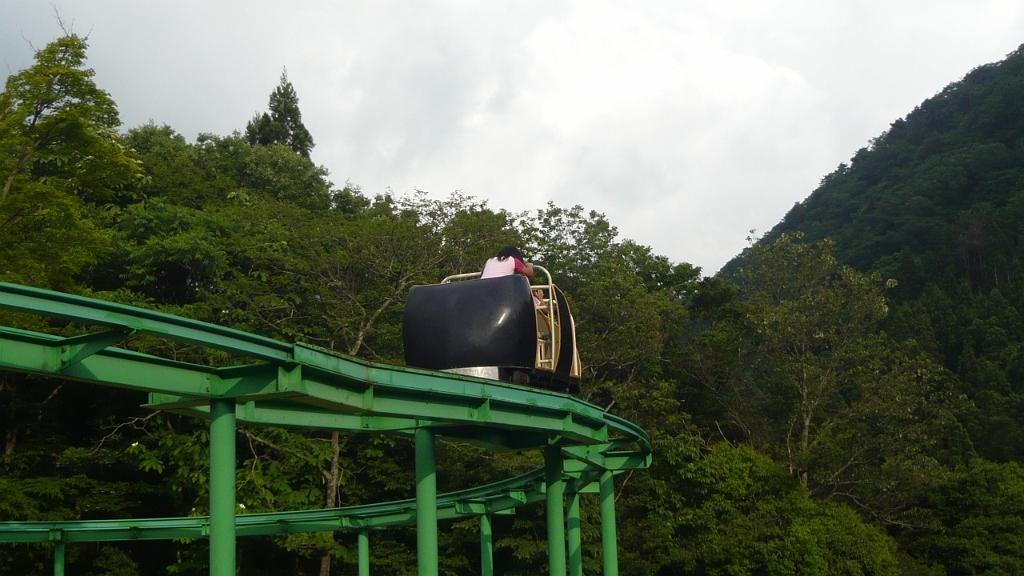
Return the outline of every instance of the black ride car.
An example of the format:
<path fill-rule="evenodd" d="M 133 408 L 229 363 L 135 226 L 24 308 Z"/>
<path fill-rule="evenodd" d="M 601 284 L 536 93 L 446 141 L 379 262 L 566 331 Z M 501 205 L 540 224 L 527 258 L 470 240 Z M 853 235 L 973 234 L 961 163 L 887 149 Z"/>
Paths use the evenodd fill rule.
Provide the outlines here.
<path fill-rule="evenodd" d="M 444 371 L 571 393 L 578 393 L 581 366 L 576 344 L 574 322 L 564 295 L 552 282 L 547 270 L 535 264 L 534 269 L 547 277 L 547 284 L 531 285 L 526 277 L 518 275 L 479 279 L 480 272 L 446 277 L 440 284 L 416 286 L 411 289 L 405 307 L 403 322 L 403 337 L 406 365 L 414 367 Z"/>

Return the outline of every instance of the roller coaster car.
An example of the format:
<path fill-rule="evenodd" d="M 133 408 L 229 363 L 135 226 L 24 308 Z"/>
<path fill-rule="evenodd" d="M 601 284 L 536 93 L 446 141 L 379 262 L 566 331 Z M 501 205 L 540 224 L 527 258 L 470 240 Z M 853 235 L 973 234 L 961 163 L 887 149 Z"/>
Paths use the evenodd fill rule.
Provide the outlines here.
<path fill-rule="evenodd" d="M 480 273 L 451 276 L 436 285 L 415 286 L 410 291 L 405 308 L 403 322 L 403 338 L 406 364 L 410 366 L 486 378 L 570 393 L 578 393 L 581 366 L 576 344 L 574 323 L 564 295 L 551 281 L 550 273 L 536 264 L 533 269 L 547 277 L 548 284 L 532 285 L 526 277 L 517 275 L 479 280 Z"/>

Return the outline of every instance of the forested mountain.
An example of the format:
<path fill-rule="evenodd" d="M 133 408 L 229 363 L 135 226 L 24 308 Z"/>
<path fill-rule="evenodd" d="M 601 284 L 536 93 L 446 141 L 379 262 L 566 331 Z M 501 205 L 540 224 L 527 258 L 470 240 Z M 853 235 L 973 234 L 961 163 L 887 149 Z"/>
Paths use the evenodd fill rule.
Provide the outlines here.
<path fill-rule="evenodd" d="M 68 34 L 37 52 L 36 65 L 7 77 L 0 109 L 0 279 L 147 307 L 290 341 L 302 341 L 371 360 L 401 364 L 401 309 L 409 287 L 475 269 L 507 243 L 552 271 L 573 306 L 584 369 L 581 397 L 644 426 L 655 448 L 653 468 L 616 478 L 621 573 L 633 575 L 718 574 L 1008 574 L 1024 572 L 1024 480 L 1020 404 L 1024 323 L 1018 317 L 1022 271 L 1016 251 L 1019 170 L 1024 154 L 1019 134 L 1021 54 L 980 69 L 926 103 L 839 170 L 723 276 L 709 278 L 623 238 L 602 214 L 551 205 L 516 215 L 465 197 L 366 195 L 355 186 L 336 187 L 308 155 L 314 142 L 299 113 L 297 92 L 284 74 L 268 105 L 242 132 L 187 140 L 168 126 L 121 127 L 113 99 L 93 82 L 83 38 Z M 207 446 L 205 423 L 141 409 L 142 395 L 54 379 L 0 372 L 0 520 L 89 519 L 205 514 Z M 241 426 L 237 444 L 239 512 L 309 509 L 408 498 L 412 493 L 412 446 L 403 438 Z M 239 539 L 240 574 L 355 574 L 355 542 L 347 533 Z M 69 574 L 205 574 L 206 541 L 69 545 Z M 538 453 L 496 454 L 442 440 L 438 448 L 439 490 L 448 491 L 496 480 L 539 466 Z M 497 573 L 512 576 L 547 572 L 543 506 L 494 520 Z M 373 574 L 415 574 L 415 535 L 411 528 L 375 532 L 370 542 Z M 474 521 L 441 524 L 442 573 L 478 574 L 479 542 Z M 49 574 L 47 545 L 0 545 L 0 575 Z M 133 350 L 216 365 L 225 360 L 207 351 L 132 337 L 122 344 Z M 583 495 L 584 571 L 601 570 L 596 502 Z M 0 312 L 1 325 L 74 336 L 83 327 Z"/>
<path fill-rule="evenodd" d="M 924 353 L 951 372 L 954 391 L 965 399 L 957 414 L 969 462 L 1007 462 L 1015 474 L 1024 452 L 1024 327 L 1019 316 L 1024 307 L 1024 51 L 1023 46 L 999 62 L 978 67 L 914 109 L 825 178 L 807 199 L 795 205 L 777 226 L 723 269 L 722 276 L 742 282 L 752 254 L 780 240 L 800 236 L 805 243 L 830 240 L 836 260 L 889 283 L 885 293 L 891 309 L 879 328 L 886 336 Z M 972 496 L 959 501 L 966 507 Z"/>
<path fill-rule="evenodd" d="M 980 66 L 915 109 L 830 174 L 806 200 L 796 205 L 762 242 L 770 242 L 784 233 L 801 232 L 808 241 L 832 238 L 837 258 L 861 271 L 893 279 L 899 284 L 885 292 L 894 308 L 883 328 L 898 340 L 912 339 L 958 376 L 958 388 L 972 400 L 977 411 L 964 422 L 980 455 L 998 461 L 1019 461 L 1024 455 L 1024 326 L 1018 317 L 1024 301 L 1024 46 L 999 63 Z M 739 259 L 726 268 L 726 273 L 740 265 Z"/>

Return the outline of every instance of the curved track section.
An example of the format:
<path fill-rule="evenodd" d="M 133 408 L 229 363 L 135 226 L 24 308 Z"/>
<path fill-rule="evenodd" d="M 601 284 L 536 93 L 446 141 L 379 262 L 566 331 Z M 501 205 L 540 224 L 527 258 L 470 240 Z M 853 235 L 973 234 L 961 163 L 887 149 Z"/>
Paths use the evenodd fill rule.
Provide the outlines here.
<path fill-rule="evenodd" d="M 44 543 L 53 541 L 56 533 L 65 542 L 152 540 L 205 537 L 209 535 L 209 516 L 191 517 L 78 521 L 28 522 L 0 522 L 0 542 Z M 237 516 L 237 535 L 251 536 L 290 533 L 375 529 L 415 523 L 416 499 L 398 501 L 340 508 L 270 513 L 245 514 Z M 519 506 L 544 500 L 543 470 L 536 470 L 508 480 L 479 487 L 438 496 L 438 520 L 454 519 L 492 513 L 509 513 Z"/>
<path fill-rule="evenodd" d="M 301 343 L 292 344 L 184 318 L 98 300 L 0 282 L 0 309 L 66 320 L 100 329 L 72 339 L 0 326 L 0 370 L 30 373 L 149 392 L 148 408 L 209 419 L 211 401 L 233 400 L 236 420 L 250 424 L 406 435 L 428 427 L 434 434 L 500 450 L 535 450 L 557 445 L 563 460 L 563 476 L 576 492 L 595 491 L 599 474 L 646 467 L 651 459 L 649 437 L 639 427 L 576 398 L 557 393 L 457 375 L 367 362 Z M 65 522 L 0 522 L 0 542 L 91 541 L 203 537 L 209 533 L 209 520 L 204 517 Z M 416 522 L 415 499 L 347 508 L 239 515 L 236 522 L 238 535 L 376 528 Z M 438 520 L 512 511 L 519 506 L 545 498 L 544 468 L 508 480 L 436 497 Z M 213 367 L 138 353 L 114 346 L 137 334 L 221 351 L 238 363 L 229 367 Z"/>

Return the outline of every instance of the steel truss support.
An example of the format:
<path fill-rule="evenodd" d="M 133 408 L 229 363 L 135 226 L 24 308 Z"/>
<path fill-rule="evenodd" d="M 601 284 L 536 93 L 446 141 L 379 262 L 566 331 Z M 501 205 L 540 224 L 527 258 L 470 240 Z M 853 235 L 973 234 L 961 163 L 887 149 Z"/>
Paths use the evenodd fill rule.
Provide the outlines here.
<path fill-rule="evenodd" d="M 234 576 L 236 572 L 236 476 L 235 403 L 234 399 L 212 399 L 210 403 L 211 420 L 210 425 L 210 541 L 209 549 L 210 567 L 210 576 Z"/>
<path fill-rule="evenodd" d="M 491 516 L 485 513 L 480 516 L 481 557 L 481 576 L 493 576 L 494 572 L 493 563 L 493 537 Z"/>
<path fill-rule="evenodd" d="M 604 572 L 604 576 L 618 576 L 617 544 L 615 510 L 615 500 L 613 476 L 613 472 L 607 470 L 602 472 L 599 480 L 600 496 L 601 526 Z"/>
<path fill-rule="evenodd" d="M 358 576 L 370 576 L 369 559 L 369 538 L 367 530 L 361 530 L 358 534 Z"/>
<path fill-rule="evenodd" d="M 435 446 L 435 435 L 429 428 L 418 428 L 415 433 L 416 502 L 417 546 L 418 576 L 438 576 L 438 540 Z"/>
<path fill-rule="evenodd" d="M 566 576 L 566 563 L 564 509 L 564 504 L 563 500 L 566 483 L 563 474 L 563 463 L 560 447 L 552 445 L 545 447 L 546 514 L 549 555 L 549 576 Z"/>
<path fill-rule="evenodd" d="M 214 325 L 124 305 L 0 282 L 0 309 L 57 318 L 104 330 L 67 338 L 0 325 L 0 372 L 27 373 L 150 393 L 149 408 L 210 420 L 210 517 L 194 517 L 44 522 L 0 522 L 0 543 L 54 543 L 54 575 L 63 575 L 66 543 L 201 538 L 210 536 L 210 575 L 235 576 L 237 537 L 290 533 L 353 530 L 359 532 L 359 574 L 369 574 L 368 530 L 417 523 L 419 576 L 438 575 L 438 520 L 477 517 L 481 520 L 481 573 L 493 573 L 492 514 L 510 513 L 517 507 L 546 499 L 551 576 L 567 576 L 565 492 L 568 488 L 569 556 L 573 576 L 581 572 L 579 493 L 593 491 L 594 477 L 600 475 L 602 538 L 605 576 L 618 576 L 612 473 L 649 467 L 651 460 L 650 438 L 640 427 L 572 396 L 457 375 L 372 363 L 300 343 L 290 344 Z M 250 424 L 340 430 L 358 433 L 414 434 L 416 447 L 416 499 L 328 509 L 236 515 L 236 420 Z M 514 478 L 437 496 L 435 433 L 494 449 L 544 450 L 545 466 Z M 240 363 L 234 366 L 216 367 L 168 359 L 114 347 L 132 334 L 223 351 Z"/>
<path fill-rule="evenodd" d="M 582 553 L 581 530 L 580 507 L 580 495 L 576 490 L 572 490 L 568 493 L 567 500 L 568 547 L 569 576 L 582 576 Z"/>
<path fill-rule="evenodd" d="M 55 542 L 54 559 L 54 571 L 53 569 L 54 576 L 65 576 L 65 542 L 59 540 Z"/>

